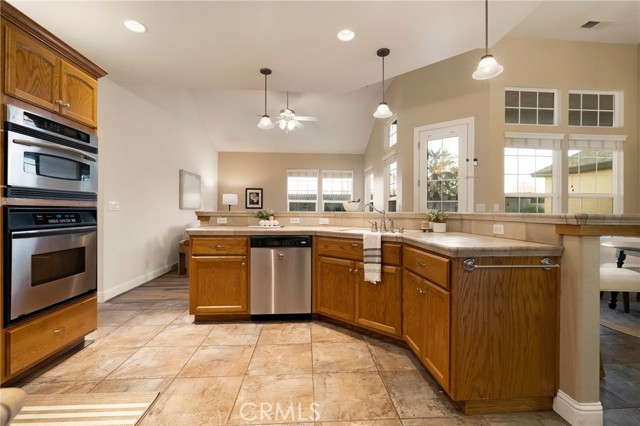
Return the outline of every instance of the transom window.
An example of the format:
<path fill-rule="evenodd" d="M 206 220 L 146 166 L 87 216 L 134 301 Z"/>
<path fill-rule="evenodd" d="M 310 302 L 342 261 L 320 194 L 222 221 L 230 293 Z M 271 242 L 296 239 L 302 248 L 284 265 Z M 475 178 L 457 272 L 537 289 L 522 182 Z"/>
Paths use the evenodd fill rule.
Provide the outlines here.
<path fill-rule="evenodd" d="M 345 211 L 343 203 L 345 201 L 351 200 L 353 196 L 353 171 L 322 171 L 322 191 L 323 211 Z"/>
<path fill-rule="evenodd" d="M 614 92 L 573 91 L 569 91 L 569 113 L 568 124 L 572 126 L 612 127 L 617 126 L 617 110 L 616 106 L 617 102 L 616 98 L 622 96 Z"/>
<path fill-rule="evenodd" d="M 384 183 L 385 187 L 384 192 L 384 209 L 389 212 L 395 212 L 399 211 L 399 197 L 398 195 L 399 189 L 397 156 L 394 149 L 393 151 L 387 154 L 383 159 L 385 167 L 384 172 Z"/>
<path fill-rule="evenodd" d="M 390 123 L 386 126 L 387 128 L 387 134 L 388 142 L 387 147 L 393 147 L 397 142 L 397 132 L 398 128 L 397 123 L 397 118 L 394 117 Z"/>
<path fill-rule="evenodd" d="M 510 124 L 556 125 L 556 110 L 557 90 L 540 89 L 506 88 L 505 91 L 505 123 Z"/>
<path fill-rule="evenodd" d="M 318 170 L 287 170 L 287 197 L 288 211 L 317 211 L 318 189 Z"/>

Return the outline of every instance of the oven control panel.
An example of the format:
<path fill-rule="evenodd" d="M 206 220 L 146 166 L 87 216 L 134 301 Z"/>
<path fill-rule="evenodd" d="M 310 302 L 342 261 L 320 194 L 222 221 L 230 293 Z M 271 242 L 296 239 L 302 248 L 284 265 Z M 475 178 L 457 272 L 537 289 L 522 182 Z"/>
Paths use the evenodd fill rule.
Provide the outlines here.
<path fill-rule="evenodd" d="M 57 224 L 66 224 L 81 223 L 80 215 L 77 213 L 33 213 L 33 220 L 36 225 Z"/>

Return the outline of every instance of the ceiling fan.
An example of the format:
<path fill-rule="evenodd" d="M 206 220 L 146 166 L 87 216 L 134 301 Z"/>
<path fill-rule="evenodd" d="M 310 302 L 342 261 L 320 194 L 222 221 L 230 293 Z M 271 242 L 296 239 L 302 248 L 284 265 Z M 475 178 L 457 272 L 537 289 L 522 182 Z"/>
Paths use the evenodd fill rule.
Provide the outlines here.
<path fill-rule="evenodd" d="M 286 94 L 286 108 L 280 110 L 279 120 L 274 123 L 276 125 L 281 129 L 287 132 L 294 130 L 296 128 L 300 128 L 304 127 L 301 121 L 318 121 L 318 117 L 308 116 L 297 116 L 294 110 L 289 108 L 289 91 Z"/>

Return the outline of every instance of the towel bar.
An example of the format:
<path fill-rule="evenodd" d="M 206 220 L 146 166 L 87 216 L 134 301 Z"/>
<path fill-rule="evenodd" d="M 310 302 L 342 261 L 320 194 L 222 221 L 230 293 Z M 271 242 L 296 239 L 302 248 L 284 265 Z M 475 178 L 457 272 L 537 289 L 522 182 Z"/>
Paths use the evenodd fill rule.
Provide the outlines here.
<path fill-rule="evenodd" d="M 463 263 L 463 267 L 466 272 L 472 272 L 477 269 L 509 269 L 513 268 L 517 269 L 522 268 L 541 268 L 546 270 L 550 270 L 553 268 L 559 268 L 559 264 L 552 264 L 550 258 L 545 257 L 540 260 L 541 265 L 477 265 L 474 259 L 470 258 L 465 259 Z"/>

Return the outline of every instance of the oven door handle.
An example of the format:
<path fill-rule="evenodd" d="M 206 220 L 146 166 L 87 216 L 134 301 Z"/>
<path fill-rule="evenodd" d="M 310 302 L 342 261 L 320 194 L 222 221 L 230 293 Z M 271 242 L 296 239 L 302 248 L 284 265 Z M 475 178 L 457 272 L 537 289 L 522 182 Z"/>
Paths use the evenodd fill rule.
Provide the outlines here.
<path fill-rule="evenodd" d="M 74 148 L 56 144 L 48 142 L 32 140 L 22 139 L 13 139 L 13 143 L 22 145 L 31 146 L 49 149 L 61 151 L 70 154 L 76 155 L 81 157 L 90 161 L 97 162 L 97 158 L 81 150 Z"/>
<path fill-rule="evenodd" d="M 17 231 L 11 232 L 11 236 L 15 239 L 22 238 L 31 238 L 45 236 L 49 236 L 69 234 L 94 232 L 98 230 L 96 226 L 79 226 L 81 227 L 58 228 L 54 229 L 42 230 L 37 230 Z"/>

